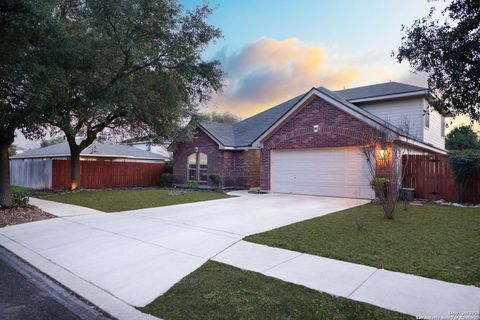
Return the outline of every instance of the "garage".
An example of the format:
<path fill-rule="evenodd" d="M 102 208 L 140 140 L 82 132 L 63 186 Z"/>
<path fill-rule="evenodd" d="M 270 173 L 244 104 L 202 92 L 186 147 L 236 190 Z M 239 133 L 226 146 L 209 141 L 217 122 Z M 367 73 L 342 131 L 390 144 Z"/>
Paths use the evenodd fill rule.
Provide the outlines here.
<path fill-rule="evenodd" d="M 369 184 L 371 178 L 366 160 L 364 155 L 358 147 L 346 147 L 340 148 L 298 149 L 280 150 L 276 149 L 271 151 L 271 189 L 275 192 L 355 198 L 374 198 L 374 193 Z"/>

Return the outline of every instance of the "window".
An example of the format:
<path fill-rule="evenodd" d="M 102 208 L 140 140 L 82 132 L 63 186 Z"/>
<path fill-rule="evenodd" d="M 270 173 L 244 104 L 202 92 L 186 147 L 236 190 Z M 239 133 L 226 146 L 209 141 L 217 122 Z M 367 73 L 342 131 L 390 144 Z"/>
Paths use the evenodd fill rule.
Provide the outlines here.
<path fill-rule="evenodd" d="M 192 153 L 187 157 L 188 173 L 188 180 L 195 180 L 201 182 L 208 182 L 208 156 L 203 153 Z"/>
<path fill-rule="evenodd" d="M 441 116 L 441 136 L 444 137 L 445 137 L 445 117 L 443 116 Z"/>
<path fill-rule="evenodd" d="M 431 127 L 430 126 L 430 106 L 427 104 L 424 110 L 424 126 L 427 128 Z"/>
<path fill-rule="evenodd" d="M 190 154 L 187 159 L 188 169 L 188 180 L 197 180 L 196 160 L 196 158 L 197 154 L 195 153 L 191 154 Z"/>
<path fill-rule="evenodd" d="M 199 153 L 198 157 L 199 159 L 198 163 L 199 177 L 199 181 L 202 182 L 208 182 L 208 162 L 207 155 L 203 153 Z"/>

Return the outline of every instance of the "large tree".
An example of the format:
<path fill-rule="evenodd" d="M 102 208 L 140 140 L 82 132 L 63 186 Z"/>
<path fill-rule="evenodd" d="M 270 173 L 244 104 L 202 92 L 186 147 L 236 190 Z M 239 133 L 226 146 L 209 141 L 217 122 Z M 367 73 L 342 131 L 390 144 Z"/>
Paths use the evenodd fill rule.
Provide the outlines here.
<path fill-rule="evenodd" d="M 41 129 L 38 125 L 37 110 L 41 109 L 44 98 L 48 96 L 42 77 L 44 73 L 38 58 L 41 52 L 45 50 L 45 37 L 54 33 L 48 13 L 49 1 L 33 0 L 5 0 L 0 3 L 0 135 L 0 206 L 8 206 L 12 205 L 10 186 L 9 157 L 9 149 L 14 141 L 16 129 L 22 129 L 26 135 L 38 134 Z"/>
<path fill-rule="evenodd" d="M 428 87 L 438 96 L 440 104 L 445 110 L 455 114 L 463 113 L 468 115 L 475 120 L 480 120 L 480 0 L 453 0 L 442 13 L 443 22 L 435 18 L 435 12 L 434 7 L 428 16 L 418 20 L 410 27 L 404 28 L 406 34 L 403 38 L 397 56 L 398 61 L 408 60 L 414 70 L 428 73 Z"/>
<path fill-rule="evenodd" d="M 114 1 L 92 0 L 63 0 L 53 13 L 63 33 L 62 42 L 49 58 L 48 64 L 61 71 L 49 80 L 49 85 L 56 94 L 48 111 L 49 116 L 46 120 L 52 126 L 62 131 L 70 147 L 71 155 L 72 182 L 80 183 L 80 153 L 95 141 L 99 135 L 117 136 L 123 132 L 129 137 L 150 135 L 169 137 L 188 116 L 196 111 L 196 106 L 209 98 L 212 93 L 221 89 L 222 72 L 218 61 L 206 61 L 201 57 L 207 45 L 221 35 L 219 30 L 205 22 L 212 10 L 206 5 L 187 12 L 174 0 L 118 0 Z"/>

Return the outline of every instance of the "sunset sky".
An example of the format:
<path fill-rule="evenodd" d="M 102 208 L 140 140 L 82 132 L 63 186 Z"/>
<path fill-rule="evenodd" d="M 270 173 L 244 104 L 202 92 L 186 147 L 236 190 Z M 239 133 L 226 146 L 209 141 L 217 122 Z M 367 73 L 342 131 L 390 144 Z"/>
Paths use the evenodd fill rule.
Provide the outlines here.
<path fill-rule="evenodd" d="M 381 0 L 351 1 L 288 1 L 284 0 L 274 1 L 253 0 L 235 1 L 216 1 L 209 2 L 215 9 L 209 22 L 222 30 L 224 38 L 208 48 L 206 58 L 220 60 L 227 74 L 224 92 L 209 103 L 209 109 L 220 111 L 229 111 L 244 117 L 249 116 L 275 104 L 286 100 L 315 86 L 324 86 L 333 90 L 388 81 L 397 81 L 425 85 L 425 76 L 410 74 L 408 63 L 399 64 L 390 54 L 398 48 L 403 33 L 401 29 L 402 24 L 410 26 L 416 19 L 427 15 L 432 4 L 424 0 L 407 0 L 399 1 Z M 183 5 L 187 8 L 202 4 L 203 0 L 182 0 Z M 446 5 L 441 1 L 442 8 Z"/>
<path fill-rule="evenodd" d="M 333 90 L 389 81 L 397 81 L 426 87 L 426 75 L 412 74 L 408 63 L 399 64 L 391 55 L 399 47 L 403 34 L 402 25 L 411 26 L 414 21 L 427 15 L 432 5 L 436 5 L 436 17 L 448 5 L 449 1 L 406 0 L 398 1 L 391 0 L 335 1 L 318 0 L 288 1 L 247 0 L 237 1 L 232 0 L 220 1 L 209 1 L 214 10 L 209 22 L 222 30 L 223 38 L 208 48 L 205 55 L 207 59 L 220 59 L 226 73 L 224 92 L 211 100 L 205 108 L 211 111 L 223 112 L 227 111 L 245 118 L 306 91 L 315 86 L 324 86 Z M 203 0 L 181 0 L 186 9 L 202 4 Z M 452 126 L 467 122 L 463 117 L 455 120 Z"/>
<path fill-rule="evenodd" d="M 331 0 L 291 0 L 211 0 L 210 5 L 215 9 L 208 21 L 222 30 L 223 38 L 206 48 L 205 59 L 217 59 L 221 61 L 226 74 L 224 91 L 202 107 L 202 111 L 230 112 L 245 118 L 306 91 L 313 87 L 324 86 L 333 90 L 389 81 L 396 81 L 419 85 L 426 85 L 426 76 L 411 74 L 408 63 L 399 64 L 390 54 L 397 49 L 404 34 L 401 30 L 402 25 L 410 26 L 415 20 L 427 15 L 432 5 L 436 5 L 438 14 L 446 5 L 445 1 L 409 0 L 365 0 L 361 1 Z M 179 0 L 186 9 L 203 4 L 204 0 Z M 20 136 L 16 143 L 23 146 L 35 147 L 39 142 L 27 142 Z M 454 120 L 450 127 L 467 122 L 465 118 Z"/>

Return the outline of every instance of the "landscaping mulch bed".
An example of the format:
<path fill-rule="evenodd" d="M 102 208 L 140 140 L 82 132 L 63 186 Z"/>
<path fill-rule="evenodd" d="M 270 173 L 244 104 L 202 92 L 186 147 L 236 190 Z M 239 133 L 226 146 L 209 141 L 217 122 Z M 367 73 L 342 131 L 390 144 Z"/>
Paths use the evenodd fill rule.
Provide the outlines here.
<path fill-rule="evenodd" d="M 12 207 L 8 208 L 0 209 L 0 228 L 5 226 L 18 224 L 36 221 L 53 218 L 56 216 L 43 211 L 35 206 L 29 205 L 24 207 Z"/>

